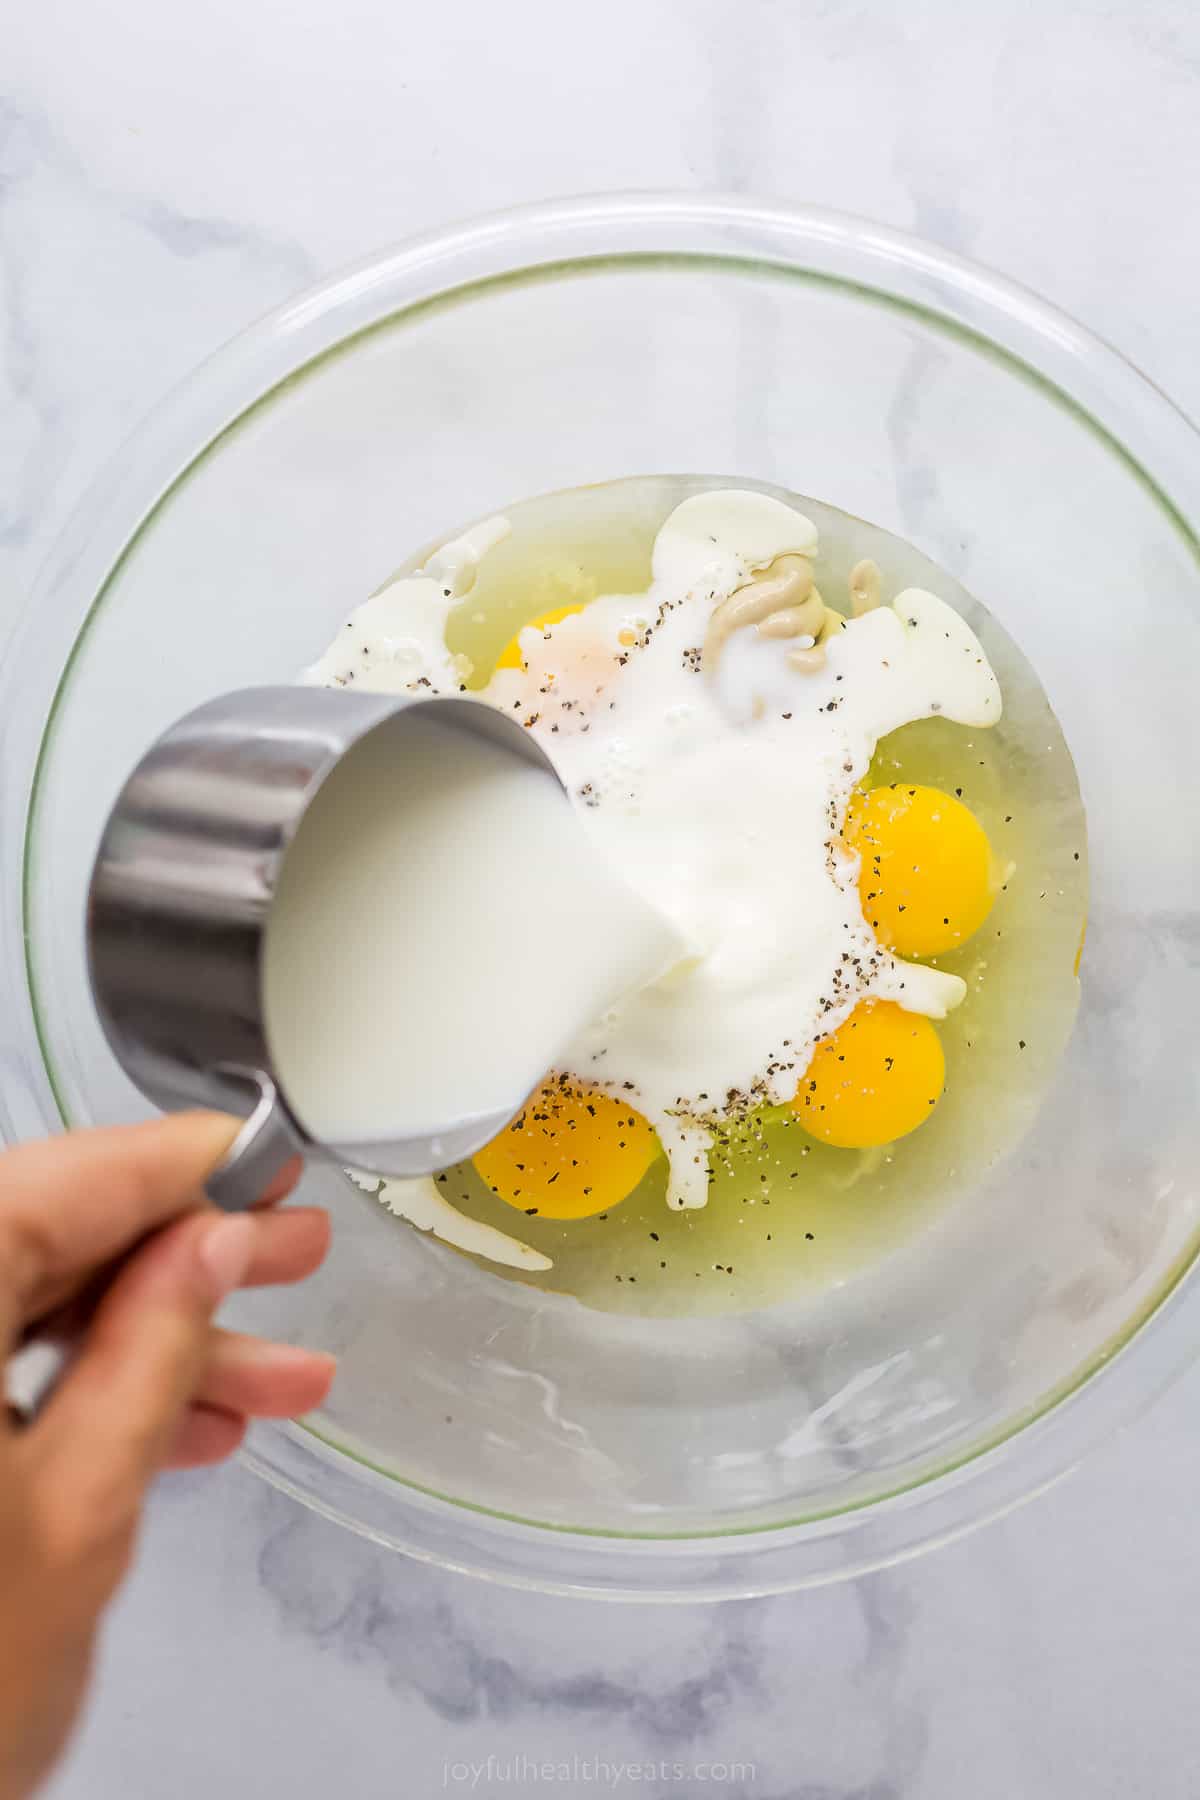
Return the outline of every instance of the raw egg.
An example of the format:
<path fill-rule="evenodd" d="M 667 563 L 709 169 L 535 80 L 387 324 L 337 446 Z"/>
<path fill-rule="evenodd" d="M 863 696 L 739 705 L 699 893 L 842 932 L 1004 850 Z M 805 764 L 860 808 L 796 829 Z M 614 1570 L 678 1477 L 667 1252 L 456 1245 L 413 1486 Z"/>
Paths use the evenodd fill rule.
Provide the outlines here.
<path fill-rule="evenodd" d="M 899 784 L 857 793 L 848 805 L 844 835 L 846 846 L 860 858 L 859 890 L 864 915 L 881 944 L 902 956 L 932 956 L 953 950 L 981 926 L 993 905 L 996 888 L 992 852 L 985 832 L 971 811 L 959 799 L 932 787 Z"/>
<path fill-rule="evenodd" d="M 473 1158 L 477 1172 L 496 1195 L 521 1212 L 563 1220 L 585 1218 L 617 1206 L 636 1188 L 659 1153 L 659 1141 L 648 1121 L 629 1104 L 602 1090 L 585 1087 L 564 1076 L 553 1076 L 534 1094 L 514 1121 Z"/>
<path fill-rule="evenodd" d="M 523 625 L 509 641 L 500 655 L 495 666 L 497 670 L 504 669 L 520 670 L 525 666 L 520 647 L 520 631 L 527 629 L 545 630 L 584 610 L 582 603 L 571 603 L 546 611 Z"/>
<path fill-rule="evenodd" d="M 807 1131 L 827 1144 L 845 1148 L 865 1148 L 891 1143 L 918 1128 L 929 1117 L 944 1089 L 945 1065 L 940 1038 L 927 1017 L 905 1011 L 894 1002 L 861 1002 L 845 1022 L 816 1048 L 791 1105 Z"/>

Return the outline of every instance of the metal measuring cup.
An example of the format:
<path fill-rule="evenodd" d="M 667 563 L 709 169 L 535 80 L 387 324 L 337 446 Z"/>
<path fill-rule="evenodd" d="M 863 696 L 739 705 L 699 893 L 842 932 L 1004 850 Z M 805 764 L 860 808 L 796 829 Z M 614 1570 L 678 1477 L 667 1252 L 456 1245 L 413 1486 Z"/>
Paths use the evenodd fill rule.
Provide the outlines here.
<path fill-rule="evenodd" d="M 224 696 L 189 713 L 150 747 L 120 792 L 99 844 L 87 905 L 87 949 L 94 998 L 108 1042 L 126 1072 L 146 1095 L 165 1109 L 212 1107 L 248 1116 L 226 1158 L 207 1183 L 208 1196 L 226 1211 L 247 1208 L 271 1176 L 299 1151 L 393 1176 L 425 1175 L 474 1153 L 506 1124 L 527 1096 L 514 1094 L 512 1111 L 430 1122 L 427 1133 L 364 1145 L 315 1144 L 292 1110 L 272 1058 L 264 1027 L 261 974 L 266 927 L 283 859 L 313 798 L 336 764 L 372 734 L 410 710 L 476 736 L 559 777 L 545 754 L 517 722 L 471 697 L 384 695 L 321 686 L 260 687 Z"/>

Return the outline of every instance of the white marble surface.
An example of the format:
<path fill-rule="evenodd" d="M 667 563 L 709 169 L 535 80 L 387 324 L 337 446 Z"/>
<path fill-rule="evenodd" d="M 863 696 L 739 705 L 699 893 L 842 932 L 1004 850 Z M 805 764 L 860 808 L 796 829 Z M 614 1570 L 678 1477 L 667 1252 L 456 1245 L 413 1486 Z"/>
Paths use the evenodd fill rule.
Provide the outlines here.
<path fill-rule="evenodd" d="M 87 479 L 165 388 L 242 323 L 340 262 L 451 216 L 566 191 L 642 185 L 744 189 L 852 208 L 919 231 L 1024 278 L 1122 346 L 1194 412 L 1200 411 L 1200 240 L 1193 196 L 1200 159 L 1200 16 L 1186 0 L 985 0 L 616 0 L 586 11 L 554 0 L 445 0 L 427 9 L 368 0 L 214 0 L 192 8 L 123 0 L 93 9 L 58 0 L 19 10 L 9 0 L 0 23 L 0 622 L 15 613 L 36 562 Z M 409 1564 L 340 1533 L 234 1470 L 172 1482 L 152 1506 L 139 1568 L 111 1623 L 91 1717 L 54 1789 L 57 1800 L 346 1793 L 354 1798 L 541 1791 L 510 1759 L 582 1759 L 562 1795 L 603 1788 L 591 1761 L 683 1764 L 639 1785 L 644 1793 L 756 1795 L 763 1800 L 1046 1800 L 1192 1796 L 1200 1623 L 1200 1372 L 1047 1499 L 934 1557 L 839 1589 L 741 1606 L 651 1610 L 528 1598 Z M 706 1763 L 752 1764 L 737 1780 L 704 1779 Z M 448 1764 L 484 1766 L 457 1781 Z"/>

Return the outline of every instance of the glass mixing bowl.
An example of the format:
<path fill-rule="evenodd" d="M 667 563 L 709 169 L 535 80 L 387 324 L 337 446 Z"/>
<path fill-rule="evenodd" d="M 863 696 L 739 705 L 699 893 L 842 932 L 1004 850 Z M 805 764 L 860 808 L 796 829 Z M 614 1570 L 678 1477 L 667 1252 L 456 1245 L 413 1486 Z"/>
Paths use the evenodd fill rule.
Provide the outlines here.
<path fill-rule="evenodd" d="M 1193 1037 L 1200 1006 L 1197 845 L 1187 771 L 1200 765 L 1197 438 L 1180 413 L 1117 355 L 1021 289 L 912 239 L 848 218 L 680 195 L 566 202 L 470 225 L 389 253 L 296 300 L 218 354 L 146 424 L 84 507 L 49 566 L 3 669 L 3 1126 L 10 1138 L 144 1111 L 103 1044 L 85 986 L 81 903 L 95 838 L 120 781 L 155 733 L 185 710 L 229 687 L 287 679 L 319 653 L 344 615 L 419 544 L 522 496 L 637 473 L 722 470 L 818 495 L 909 538 L 975 592 L 1032 657 L 1074 752 L 1089 814 L 1092 902 L 1079 1025 L 1034 1129 L 982 1186 L 883 1262 L 846 1283 L 751 1316 L 637 1323 L 503 1280 L 384 1215 L 331 1169 L 310 1169 L 302 1191 L 335 1213 L 335 1248 L 319 1278 L 292 1292 L 243 1296 L 238 1321 L 338 1351 L 342 1369 L 327 1409 L 300 1425 L 257 1428 L 247 1458 L 259 1473 L 325 1514 L 410 1553 L 521 1584 L 608 1594 L 694 1598 L 771 1591 L 848 1574 L 913 1552 L 1042 1487 L 1183 1363 L 1200 1335 L 1195 1278 L 1199 1114 Z"/>

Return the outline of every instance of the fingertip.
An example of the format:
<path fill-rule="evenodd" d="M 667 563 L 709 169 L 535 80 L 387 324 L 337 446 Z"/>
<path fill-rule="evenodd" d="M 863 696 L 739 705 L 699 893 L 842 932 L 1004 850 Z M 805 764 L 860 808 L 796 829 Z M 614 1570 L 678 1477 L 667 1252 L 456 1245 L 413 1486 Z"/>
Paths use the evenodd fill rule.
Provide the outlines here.
<path fill-rule="evenodd" d="M 173 1154 L 196 1169 L 201 1179 L 212 1173 L 228 1153 L 244 1122 L 233 1115 L 217 1111 L 192 1110 L 167 1115 L 149 1125 L 136 1128 L 148 1133 L 156 1132 L 171 1143 Z"/>
<path fill-rule="evenodd" d="M 256 1286 L 299 1281 L 312 1274 L 326 1258 L 331 1242 L 332 1224 L 329 1214 L 322 1208 L 290 1207 L 279 1211 L 257 1216 L 258 1238 L 254 1255 L 243 1278 L 243 1285 Z"/>
<path fill-rule="evenodd" d="M 311 1354 L 312 1364 L 312 1386 L 310 1396 L 303 1409 L 306 1413 L 323 1404 L 328 1397 L 336 1377 L 338 1364 L 336 1356 L 325 1352 L 315 1352 Z"/>
<path fill-rule="evenodd" d="M 337 1359 L 333 1355 L 323 1352 L 306 1351 L 293 1367 L 290 1383 L 290 1392 L 281 1393 L 280 1398 L 283 1403 L 275 1415 L 296 1419 L 315 1411 L 328 1397 L 336 1375 Z"/>
<path fill-rule="evenodd" d="M 163 1465 L 164 1470 L 177 1471 L 208 1466 L 224 1461 L 237 1450 L 244 1438 L 248 1424 L 247 1418 L 216 1407 L 198 1403 L 190 1407 L 182 1420 Z"/>
<path fill-rule="evenodd" d="M 242 1214 L 221 1217 L 209 1224 L 200 1237 L 198 1257 L 210 1290 L 212 1304 L 218 1304 L 241 1283 L 250 1266 L 256 1245 L 257 1233 L 255 1221 Z"/>
<path fill-rule="evenodd" d="M 333 1225 L 331 1215 L 327 1209 L 320 1207 L 289 1208 L 289 1217 L 304 1221 L 303 1240 L 317 1263 L 323 1260 L 331 1245 Z"/>
<path fill-rule="evenodd" d="M 267 1207 L 278 1203 L 294 1190 L 303 1172 L 304 1165 L 303 1156 L 297 1155 L 284 1165 L 267 1185 L 254 1204 L 258 1207 Z"/>
<path fill-rule="evenodd" d="M 329 1353 L 218 1329 L 213 1336 L 206 1366 L 193 1398 L 198 1402 L 250 1417 L 295 1418 L 312 1411 L 326 1400 L 336 1372 L 336 1359 Z"/>

